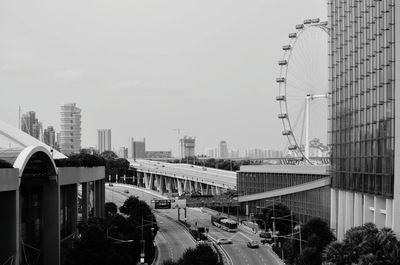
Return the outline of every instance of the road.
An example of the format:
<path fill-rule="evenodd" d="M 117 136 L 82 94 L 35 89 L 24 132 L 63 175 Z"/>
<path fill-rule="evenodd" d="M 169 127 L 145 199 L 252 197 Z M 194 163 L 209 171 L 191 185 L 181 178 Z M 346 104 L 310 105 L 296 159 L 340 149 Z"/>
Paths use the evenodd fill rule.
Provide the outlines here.
<path fill-rule="evenodd" d="M 257 249 L 251 249 L 247 247 L 246 243 L 251 240 L 260 241 L 259 237 L 250 231 L 240 228 L 238 232 L 233 233 L 225 231 L 211 225 L 211 217 L 209 213 L 203 211 L 199 208 L 187 208 L 187 222 L 193 226 L 197 225 L 209 228 L 209 237 L 213 239 L 224 238 L 231 238 L 234 244 L 225 245 L 221 245 L 222 248 L 229 257 L 233 265 L 282 265 L 273 255 L 269 247 L 262 245 Z M 178 219 L 177 209 L 169 210 L 157 210 L 156 215 L 159 222 L 160 229 L 156 239 L 156 244 L 158 244 L 163 261 L 169 258 L 174 259 L 180 258 L 187 247 L 194 247 L 195 243 L 191 238 L 187 231 L 183 230 L 181 226 L 174 221 Z M 132 195 L 139 196 L 139 199 L 144 200 L 151 205 L 151 199 L 157 198 L 167 198 L 159 195 L 155 192 L 148 193 L 136 188 L 131 188 L 127 185 L 114 184 L 113 190 L 120 193 L 114 193 L 114 203 L 121 203 L 127 196 Z M 108 192 L 106 197 L 106 201 L 111 201 L 112 192 Z M 181 211 L 181 219 L 184 219 L 183 209 Z M 122 199 L 116 196 L 125 195 Z M 128 190 L 129 194 L 124 193 L 124 190 Z M 111 188 L 107 187 L 107 191 Z"/>
<path fill-rule="evenodd" d="M 179 259 L 187 248 L 192 247 L 196 245 L 189 233 L 185 230 L 170 217 L 168 213 L 154 210 L 159 228 L 159 230 L 155 238 L 155 242 L 159 250 L 159 255 L 158 264 L 162 264 L 166 260 L 170 259 L 175 260 Z M 121 206 L 126 199 L 128 197 L 132 195 L 138 196 L 140 200 L 144 200 L 151 206 L 151 200 L 156 199 L 163 199 L 167 198 L 155 193 L 151 194 L 132 187 L 127 185 L 114 184 L 112 188 L 106 185 L 106 202 L 113 202 L 117 204 L 117 206 Z"/>

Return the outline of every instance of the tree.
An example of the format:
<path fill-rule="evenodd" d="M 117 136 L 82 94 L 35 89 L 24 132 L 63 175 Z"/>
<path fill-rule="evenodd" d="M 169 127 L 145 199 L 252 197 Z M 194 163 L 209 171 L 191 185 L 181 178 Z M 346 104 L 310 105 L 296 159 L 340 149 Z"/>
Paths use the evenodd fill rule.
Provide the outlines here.
<path fill-rule="evenodd" d="M 116 159 L 119 157 L 112 151 L 105 151 L 101 153 L 101 156 L 106 159 L 110 159 L 111 160 Z"/>
<path fill-rule="evenodd" d="M 199 245 L 195 248 L 190 248 L 186 250 L 181 258 L 175 262 L 170 260 L 165 261 L 162 265 L 222 265 L 222 264 L 219 260 L 218 254 L 208 245 Z"/>
<path fill-rule="evenodd" d="M 131 253 L 131 246 L 121 244 L 119 245 L 114 244 L 107 236 L 106 232 L 100 224 L 94 222 L 87 224 L 86 229 L 82 231 L 81 238 L 75 240 L 74 246 L 69 252 L 63 264 L 66 265 L 107 265 L 111 264 L 118 265 L 124 265 L 133 264 L 134 258 Z"/>
<path fill-rule="evenodd" d="M 389 228 L 377 229 L 376 225 L 371 223 L 367 223 L 362 226 L 355 227 L 348 230 L 345 234 L 343 243 L 333 242 L 329 245 L 328 245 L 324 251 L 324 260 L 329 264 L 357 264 L 396 265 L 400 265 L 400 243 L 397 239 L 393 231 Z M 340 258 L 341 255 L 344 258 Z"/>
<path fill-rule="evenodd" d="M 256 220 L 256 221 L 260 227 L 265 229 L 264 224 L 265 221 L 266 227 L 272 230 L 273 226 L 274 219 L 275 217 L 275 230 L 279 231 L 280 235 L 286 235 L 291 233 L 292 229 L 291 216 L 291 212 L 289 208 L 285 205 L 281 203 L 277 203 L 277 204 L 269 206 L 263 209 L 261 214 L 256 215 L 256 218 L 264 221 L 264 222 Z M 296 221 L 296 219 L 293 215 L 293 220 Z"/>
<path fill-rule="evenodd" d="M 114 217 L 117 213 L 118 209 L 116 204 L 112 202 L 109 202 L 105 203 L 105 212 L 106 218 L 110 218 Z"/>

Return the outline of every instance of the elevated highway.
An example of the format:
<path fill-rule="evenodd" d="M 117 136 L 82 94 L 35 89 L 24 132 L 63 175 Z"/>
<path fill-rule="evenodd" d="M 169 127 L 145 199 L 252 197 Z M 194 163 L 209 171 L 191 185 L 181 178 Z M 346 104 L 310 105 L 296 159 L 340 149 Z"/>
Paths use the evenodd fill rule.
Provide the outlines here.
<path fill-rule="evenodd" d="M 220 195 L 224 191 L 231 189 L 236 190 L 236 172 L 203 167 L 187 164 L 177 164 L 138 159 L 135 160 L 129 160 L 131 168 L 134 168 L 136 173 L 135 176 L 138 185 L 143 187 L 161 192 L 176 193 L 181 196 L 184 193 L 200 192 L 202 194 Z"/>

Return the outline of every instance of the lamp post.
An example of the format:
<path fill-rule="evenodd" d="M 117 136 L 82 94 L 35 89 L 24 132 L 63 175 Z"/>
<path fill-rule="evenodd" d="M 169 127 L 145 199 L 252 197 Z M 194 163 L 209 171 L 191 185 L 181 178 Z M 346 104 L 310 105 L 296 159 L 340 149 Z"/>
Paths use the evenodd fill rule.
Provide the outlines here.
<path fill-rule="evenodd" d="M 151 215 L 147 215 L 145 216 L 141 215 L 141 225 L 136 227 L 137 228 L 141 228 L 141 242 L 143 245 L 143 250 L 141 254 L 141 263 L 144 263 L 145 253 L 145 240 L 143 238 L 143 227 L 151 225 L 152 237 L 154 234 L 154 229 L 153 225 L 158 223 L 156 222 L 154 222 L 154 214 L 152 213 Z M 151 216 L 152 218 L 151 222 L 147 224 L 144 224 L 144 221 L 150 222 L 146 220 L 144 220 L 144 217 L 149 217 L 147 216 Z"/>

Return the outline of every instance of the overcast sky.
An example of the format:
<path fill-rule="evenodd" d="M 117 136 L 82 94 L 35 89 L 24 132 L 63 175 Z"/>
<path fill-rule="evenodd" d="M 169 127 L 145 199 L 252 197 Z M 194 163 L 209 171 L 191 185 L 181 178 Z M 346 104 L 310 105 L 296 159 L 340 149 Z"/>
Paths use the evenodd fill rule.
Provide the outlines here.
<path fill-rule="evenodd" d="M 327 9 L 325 0 L 252 0 L 248 1 L 228 0 L 161 0 L 157 1 L 141 0 L 114 0 L 24 1 L 0 0 L 0 119 L 14 126 L 18 126 L 18 105 L 25 111 L 34 110 L 44 126 L 53 125 L 59 132 L 60 124 L 60 105 L 74 101 L 82 110 L 82 120 L 83 146 L 97 146 L 97 128 L 112 128 L 112 144 L 115 149 L 127 145 L 128 137 L 146 137 L 147 150 L 176 150 L 178 146 L 178 135 L 174 128 L 186 129 L 181 133 L 197 137 L 196 153 L 203 153 L 205 147 L 216 146 L 219 140 L 226 140 L 229 148 L 265 148 L 283 150 L 286 140 L 281 136 L 282 126 L 277 118 L 278 106 L 274 97 L 279 93 L 274 79 L 279 73 L 277 62 L 282 56 L 281 46 L 289 41 L 287 36 L 302 19 L 319 17 L 326 21 Z"/>

